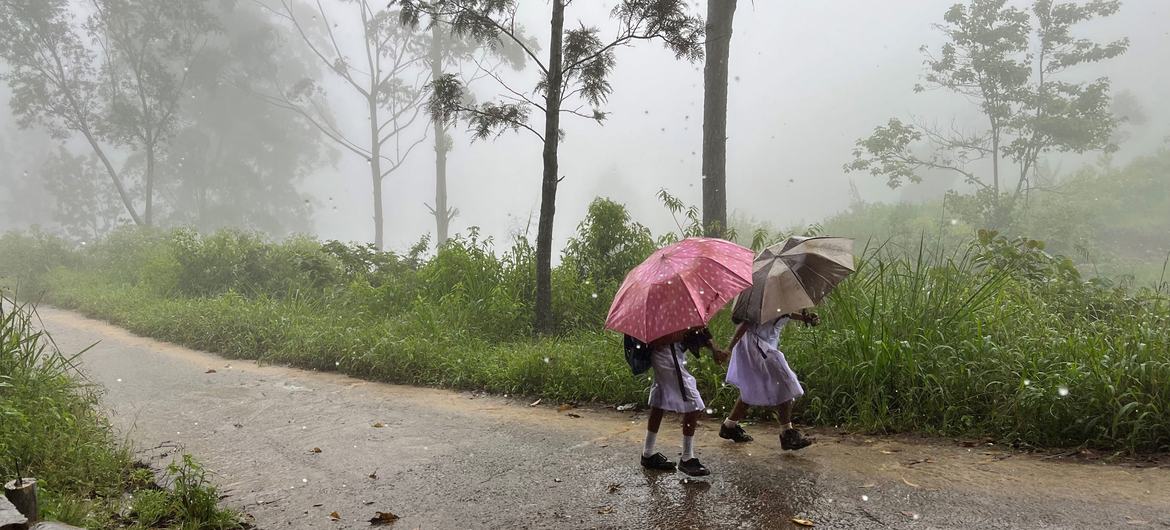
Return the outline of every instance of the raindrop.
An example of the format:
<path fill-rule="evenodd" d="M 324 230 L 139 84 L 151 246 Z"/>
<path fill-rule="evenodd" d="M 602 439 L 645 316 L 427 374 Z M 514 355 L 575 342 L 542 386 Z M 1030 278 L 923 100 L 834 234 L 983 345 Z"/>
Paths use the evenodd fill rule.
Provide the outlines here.
<path fill-rule="evenodd" d="M 1068 395 L 1069 394 L 1069 390 L 1066 386 L 1062 386 L 1058 387 L 1057 392 L 1059 396 L 1064 397 Z"/>
<path fill-rule="evenodd" d="M 544 363 L 549 364 L 550 362 L 551 361 L 549 357 L 544 357 L 543 360 Z"/>
<path fill-rule="evenodd" d="M 302 478 L 302 482 L 305 483 L 309 482 L 308 481 L 307 478 Z"/>
<path fill-rule="evenodd" d="M 1031 384 L 1031 383 L 1030 379 L 1025 379 L 1024 378 L 1023 383 L 1026 386 L 1030 386 Z"/>
<path fill-rule="evenodd" d="M 951 219 L 950 222 L 951 225 L 954 226 L 958 224 L 958 220 L 956 219 Z"/>
<path fill-rule="evenodd" d="M 307 427 L 306 426 L 302 426 L 302 430 L 307 430 Z"/>
<path fill-rule="evenodd" d="M 713 415 L 715 413 L 714 409 L 710 408 L 708 408 L 704 411 L 709 415 Z"/>
<path fill-rule="evenodd" d="M 123 379 L 120 378 L 116 379 L 116 382 L 120 382 L 119 383 L 123 381 L 121 380 Z"/>
<path fill-rule="evenodd" d="M 592 293 L 594 294 L 588 295 L 594 298 L 597 298 L 597 293 Z"/>
<path fill-rule="evenodd" d="M 335 366 L 340 366 L 340 361 L 335 361 Z"/>
<path fill-rule="evenodd" d="M 188 67 L 184 67 L 183 70 L 184 72 L 188 72 L 189 70 L 189 68 Z"/>
<path fill-rule="evenodd" d="M 862 501 L 869 501 L 869 497 L 866 495 L 862 495 L 861 498 Z"/>

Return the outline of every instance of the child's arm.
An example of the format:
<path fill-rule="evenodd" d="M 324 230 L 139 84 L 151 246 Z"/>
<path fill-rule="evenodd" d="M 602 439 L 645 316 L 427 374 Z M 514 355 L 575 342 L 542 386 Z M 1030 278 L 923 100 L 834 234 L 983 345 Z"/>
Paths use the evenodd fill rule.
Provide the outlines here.
<path fill-rule="evenodd" d="M 820 317 L 816 313 L 803 311 L 799 313 L 791 313 L 785 316 L 793 320 L 796 320 L 804 323 L 809 326 L 817 326 L 820 322 Z"/>

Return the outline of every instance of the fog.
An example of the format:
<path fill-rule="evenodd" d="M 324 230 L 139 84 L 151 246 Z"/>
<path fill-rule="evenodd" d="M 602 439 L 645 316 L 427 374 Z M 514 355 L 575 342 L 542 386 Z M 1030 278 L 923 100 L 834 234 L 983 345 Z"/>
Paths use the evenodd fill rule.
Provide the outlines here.
<path fill-rule="evenodd" d="M 936 50 L 945 38 L 934 26 L 954 0 L 923 2 L 878 2 L 855 0 L 828 2 L 769 1 L 741 2 L 735 16 L 730 63 L 727 164 L 728 209 L 732 219 L 754 219 L 779 229 L 814 222 L 849 207 L 851 181 L 865 202 L 938 200 L 947 188 L 965 188 L 951 177 L 928 178 L 925 183 L 891 190 L 881 177 L 843 171 L 855 142 L 892 117 L 964 124 L 980 121 L 977 108 L 962 97 L 942 91 L 913 92 L 923 75 L 923 45 Z M 619 50 L 604 125 L 570 115 L 562 118 L 561 175 L 553 249 L 557 250 L 572 233 L 593 197 L 604 195 L 627 205 L 636 219 L 658 232 L 675 229 L 675 223 L 654 195 L 663 188 L 690 204 L 701 204 L 703 64 L 678 60 L 658 42 L 639 42 Z M 540 198 L 541 143 L 525 131 L 472 142 L 462 123 L 451 130 L 454 146 L 448 161 L 449 202 L 459 213 L 452 223 L 452 234 L 474 226 L 501 242 L 526 229 L 534 238 Z M 1104 41 L 1129 37 L 1129 51 L 1115 59 L 1070 71 L 1069 78 L 1110 77 L 1114 95 L 1126 93 L 1142 105 L 1147 120 L 1127 125 L 1127 138 L 1115 158 L 1117 163 L 1156 151 L 1170 134 L 1170 114 L 1163 100 L 1170 91 L 1170 34 L 1170 5 L 1158 0 L 1125 0 L 1119 14 L 1078 27 L 1078 35 Z M 311 229 L 319 238 L 358 241 L 372 240 L 368 162 L 332 146 L 323 135 L 316 140 L 332 154 L 296 184 L 311 205 Z M 36 171 L 39 158 L 62 142 L 81 155 L 89 148 L 75 137 L 55 141 L 35 127 L 19 130 L 8 104 L 0 112 L 0 171 L 7 175 L 0 199 L 8 215 L 0 214 L 0 228 L 9 229 L 50 222 L 34 216 L 52 198 L 16 185 L 24 171 Z M 425 206 L 434 200 L 434 150 L 424 144 L 384 183 L 386 248 L 403 249 L 434 228 L 434 219 Z M 366 126 L 363 102 L 343 98 L 344 84 L 326 71 L 321 76 L 340 128 L 358 134 Z M 566 28 L 581 20 L 601 27 L 603 36 L 613 32 L 607 15 L 614 2 L 576 1 L 567 8 Z M 546 1 L 522 0 L 517 18 L 546 48 L 549 15 Z M 326 3 L 343 37 L 360 24 L 351 9 Z M 1097 152 L 1081 156 L 1047 157 L 1066 172 L 1098 159 Z M 503 74 L 518 87 L 533 87 L 537 74 L 531 64 L 524 72 Z M 490 80 L 471 85 L 482 100 L 499 94 Z M 277 24 L 289 48 L 303 45 L 287 24 Z M 8 101 L 12 91 L 0 86 L 0 100 Z"/>

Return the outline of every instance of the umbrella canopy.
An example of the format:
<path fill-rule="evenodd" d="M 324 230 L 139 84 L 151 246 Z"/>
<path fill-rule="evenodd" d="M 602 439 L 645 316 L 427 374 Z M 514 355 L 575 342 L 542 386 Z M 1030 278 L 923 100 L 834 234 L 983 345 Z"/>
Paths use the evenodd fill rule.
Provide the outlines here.
<path fill-rule="evenodd" d="M 853 239 L 833 237 L 793 237 L 766 249 L 753 262 L 753 284 L 751 289 L 740 294 L 733 307 L 733 318 L 762 324 L 782 315 L 815 306 L 839 283 L 853 271 Z"/>
<path fill-rule="evenodd" d="M 629 272 L 615 296 L 605 324 L 606 328 L 620 332 L 647 343 L 675 332 L 706 324 L 715 312 L 751 284 L 752 270 L 752 250 L 724 240 L 705 238 L 688 238 L 660 249 Z"/>

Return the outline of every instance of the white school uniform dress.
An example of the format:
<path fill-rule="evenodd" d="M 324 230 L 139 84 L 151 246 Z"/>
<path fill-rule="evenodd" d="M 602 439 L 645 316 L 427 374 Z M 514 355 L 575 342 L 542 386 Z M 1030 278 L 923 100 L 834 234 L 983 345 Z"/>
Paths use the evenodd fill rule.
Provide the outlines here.
<path fill-rule="evenodd" d="M 741 400 L 748 405 L 757 406 L 775 406 L 795 398 L 802 396 L 804 392 L 795 374 L 786 361 L 784 354 L 777 347 L 781 332 L 790 319 L 786 317 L 762 324 L 748 324 L 748 330 L 733 349 L 726 378 L 727 382 L 739 388 Z"/>
<path fill-rule="evenodd" d="M 686 368 L 688 354 L 680 342 L 655 348 L 652 352 L 651 359 L 654 375 L 654 381 L 650 389 L 649 406 L 679 413 L 686 413 L 705 409 L 705 405 L 698 391 L 696 380 Z"/>

